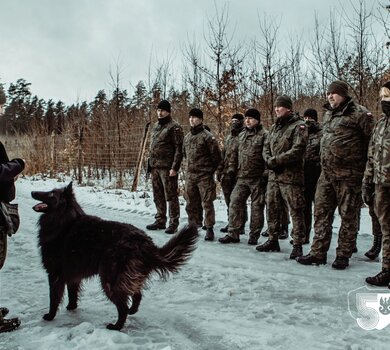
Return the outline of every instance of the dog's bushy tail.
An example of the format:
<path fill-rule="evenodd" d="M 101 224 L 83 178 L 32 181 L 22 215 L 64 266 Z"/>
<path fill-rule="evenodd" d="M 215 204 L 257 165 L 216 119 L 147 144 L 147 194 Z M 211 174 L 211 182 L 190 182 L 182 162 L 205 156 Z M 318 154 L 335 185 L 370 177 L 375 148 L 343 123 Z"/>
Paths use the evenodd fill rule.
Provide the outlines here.
<path fill-rule="evenodd" d="M 166 278 L 169 273 L 174 273 L 178 271 L 183 264 L 190 258 L 191 254 L 196 248 L 196 243 L 198 239 L 198 228 L 194 225 L 188 225 L 183 228 L 175 235 L 162 247 L 158 249 L 158 253 L 161 258 L 159 262 L 155 267 L 155 269 L 161 277 Z"/>

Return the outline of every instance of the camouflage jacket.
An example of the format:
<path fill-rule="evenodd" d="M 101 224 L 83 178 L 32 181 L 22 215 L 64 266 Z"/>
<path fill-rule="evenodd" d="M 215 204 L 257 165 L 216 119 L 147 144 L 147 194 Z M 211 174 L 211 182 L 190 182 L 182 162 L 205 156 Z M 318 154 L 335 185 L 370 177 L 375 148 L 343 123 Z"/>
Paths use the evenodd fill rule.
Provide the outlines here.
<path fill-rule="evenodd" d="M 366 165 L 363 182 L 369 184 L 373 183 L 386 186 L 390 186 L 390 117 L 384 114 L 382 114 L 380 119 L 377 122 L 374 128 L 370 141 L 368 151 L 368 159 Z"/>
<path fill-rule="evenodd" d="M 270 169 L 268 172 L 268 181 L 275 181 L 287 184 L 304 185 L 304 158 L 308 136 L 308 129 L 304 121 L 298 116 L 293 114 L 288 117 L 278 118 L 269 131 L 264 147 L 263 153 L 264 161 L 269 162 L 272 158 L 276 163 L 280 169 L 277 173 Z"/>
<path fill-rule="evenodd" d="M 241 128 L 238 130 L 232 129 L 230 133 L 230 134 L 225 137 L 223 147 L 221 151 L 221 156 L 222 158 L 217 170 L 217 171 L 221 177 L 221 175 L 226 175 L 227 173 L 232 172 L 235 174 L 231 168 L 229 168 L 233 154 L 234 150 L 236 147 L 238 143 L 238 135 L 242 132 L 243 128 Z"/>
<path fill-rule="evenodd" d="M 213 175 L 221 161 L 221 152 L 217 141 L 213 134 L 204 128 L 203 124 L 202 124 L 190 129 L 192 130 L 184 137 L 183 148 L 183 155 L 186 159 L 187 163 L 187 175 L 194 179 L 203 177 Z"/>
<path fill-rule="evenodd" d="M 304 161 L 304 170 L 305 184 L 316 184 L 318 180 L 321 171 L 320 156 L 320 143 L 322 135 L 322 129 L 318 122 L 312 121 L 307 121 L 306 123 L 308 127 L 308 140 L 305 153 Z"/>
<path fill-rule="evenodd" d="M 238 136 L 238 142 L 233 150 L 231 159 L 231 163 L 229 166 L 230 171 L 236 173 L 238 178 L 263 178 L 265 167 L 265 163 L 263 157 L 263 149 L 267 134 L 262 125 L 260 124 L 255 127 L 256 128 L 250 129 L 245 128 Z"/>
<path fill-rule="evenodd" d="M 348 98 L 346 102 L 333 111 L 328 103 L 324 106 L 327 110 L 324 117 L 323 126 L 323 135 L 321 141 L 321 151 L 320 149 L 322 170 L 330 179 L 347 179 L 351 181 L 361 181 L 363 177 L 367 156 L 368 145 L 373 126 L 373 120 L 372 116 L 365 107 L 355 104 L 351 98 Z"/>
<path fill-rule="evenodd" d="M 180 167 L 183 155 L 182 154 L 183 132 L 182 127 L 174 120 L 169 116 L 159 121 L 154 124 L 151 136 L 149 164 L 151 168 L 166 169 L 171 169 L 178 171 Z"/>

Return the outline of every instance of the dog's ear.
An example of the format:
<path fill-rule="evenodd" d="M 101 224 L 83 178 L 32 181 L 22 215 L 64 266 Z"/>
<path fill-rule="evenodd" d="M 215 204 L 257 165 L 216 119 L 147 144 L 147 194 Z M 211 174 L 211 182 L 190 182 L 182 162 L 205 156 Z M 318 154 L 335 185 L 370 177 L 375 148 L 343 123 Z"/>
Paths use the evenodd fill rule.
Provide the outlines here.
<path fill-rule="evenodd" d="M 68 186 L 65 187 L 64 191 L 64 195 L 69 198 L 72 197 L 73 193 L 72 183 L 71 181 L 68 185 Z"/>

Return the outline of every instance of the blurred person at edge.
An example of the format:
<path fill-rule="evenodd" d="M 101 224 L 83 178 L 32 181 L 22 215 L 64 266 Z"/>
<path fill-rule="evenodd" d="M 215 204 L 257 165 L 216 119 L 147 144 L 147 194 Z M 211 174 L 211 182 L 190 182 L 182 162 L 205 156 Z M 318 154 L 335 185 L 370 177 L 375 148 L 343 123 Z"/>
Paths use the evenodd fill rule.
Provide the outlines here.
<path fill-rule="evenodd" d="M 0 141 L 0 201 L 9 203 L 11 201 L 15 198 L 15 187 L 14 182 L 17 175 L 21 173 L 25 166 L 25 162 L 21 159 L 14 159 L 10 161 L 7 155 L 4 145 Z M 20 326 L 20 320 L 17 318 L 5 318 L 9 311 L 6 307 L 0 307 L 0 333 L 12 331 Z M 0 270 L 1 270 L 5 262 L 7 251 L 7 235 L 5 227 L 5 222 L 3 218 L 1 218 L 0 223 Z M 0 86 L 0 117 L 4 112 L 4 105 L 6 102 L 6 97 L 2 88 Z"/>

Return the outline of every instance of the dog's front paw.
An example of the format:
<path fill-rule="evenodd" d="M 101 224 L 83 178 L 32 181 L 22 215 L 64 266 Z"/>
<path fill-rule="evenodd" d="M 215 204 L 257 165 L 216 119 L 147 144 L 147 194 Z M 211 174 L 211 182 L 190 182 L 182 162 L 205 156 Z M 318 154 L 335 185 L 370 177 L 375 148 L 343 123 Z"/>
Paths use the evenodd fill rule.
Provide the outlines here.
<path fill-rule="evenodd" d="M 44 315 L 43 318 L 44 320 L 49 321 L 53 320 L 55 316 L 55 314 L 48 313 Z"/>
<path fill-rule="evenodd" d="M 78 307 L 77 303 L 70 303 L 66 306 L 67 310 L 74 310 Z"/>
<path fill-rule="evenodd" d="M 115 330 L 119 331 L 122 327 L 118 326 L 115 324 L 110 323 L 105 327 L 110 330 Z"/>

